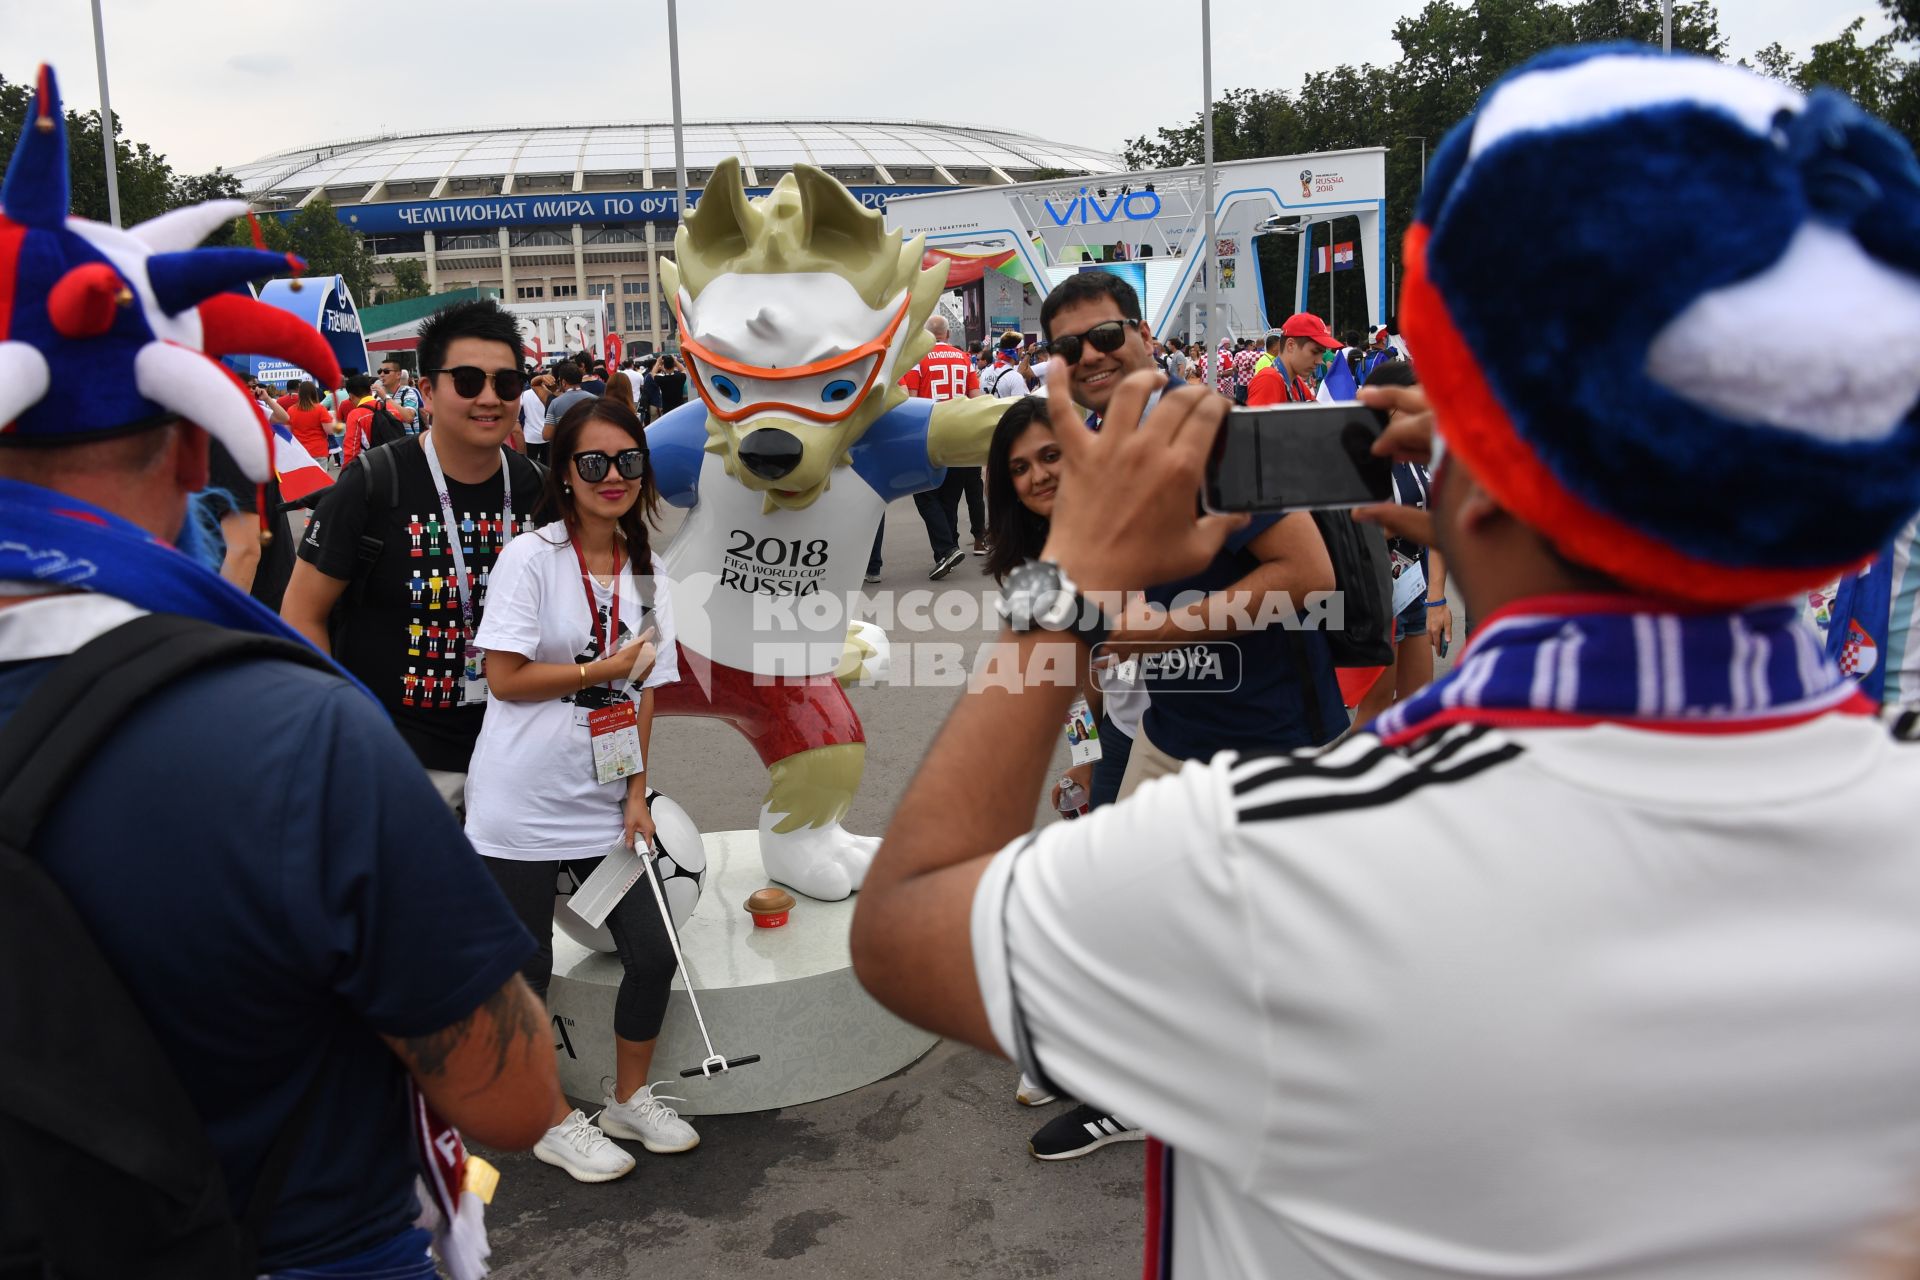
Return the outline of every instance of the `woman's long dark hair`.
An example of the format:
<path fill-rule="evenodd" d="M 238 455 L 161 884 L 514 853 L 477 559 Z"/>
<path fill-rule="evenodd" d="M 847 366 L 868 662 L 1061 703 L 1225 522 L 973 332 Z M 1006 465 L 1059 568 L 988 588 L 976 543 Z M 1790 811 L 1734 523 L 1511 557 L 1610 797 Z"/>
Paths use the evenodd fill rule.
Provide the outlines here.
<path fill-rule="evenodd" d="M 296 390 L 297 398 L 297 407 L 303 410 L 309 410 L 318 406 L 320 402 L 320 394 L 314 382 L 302 380 L 298 385 Z"/>
<path fill-rule="evenodd" d="M 603 396 L 579 402 L 563 416 L 550 437 L 551 469 L 547 472 L 542 498 L 535 519 L 564 521 L 570 538 L 578 533 L 578 517 L 571 486 L 575 476 L 572 457 L 584 428 L 592 421 L 604 422 L 627 433 L 641 450 L 647 450 L 646 432 L 632 409 Z M 639 495 L 633 506 L 617 522 L 626 542 L 628 561 L 636 566 L 636 575 L 649 574 L 651 558 L 649 527 L 658 521 L 658 495 L 650 455 Z"/>
<path fill-rule="evenodd" d="M 989 549 L 984 568 L 998 581 L 1004 582 L 1006 575 L 1019 564 L 1039 556 L 1048 535 L 1050 522 L 1027 508 L 1017 496 L 1010 471 L 1010 454 L 1014 442 L 1035 424 L 1051 430 L 1044 397 L 1027 396 L 1016 401 L 1001 417 L 991 440 L 985 474 Z"/>

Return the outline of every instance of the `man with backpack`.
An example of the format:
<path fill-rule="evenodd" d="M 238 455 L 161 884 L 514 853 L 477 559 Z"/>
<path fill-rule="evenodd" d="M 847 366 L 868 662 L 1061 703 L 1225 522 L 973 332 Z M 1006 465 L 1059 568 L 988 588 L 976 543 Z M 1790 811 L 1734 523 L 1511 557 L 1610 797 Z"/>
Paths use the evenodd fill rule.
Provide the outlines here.
<path fill-rule="evenodd" d="M 543 1011 L 516 972 L 533 947 L 375 702 L 253 600 L 172 549 L 217 439 L 252 483 L 272 475 L 261 414 L 215 362 L 223 354 L 273 354 L 330 383 L 339 374 L 325 343 L 229 289 L 285 268 L 284 256 L 230 248 L 202 256 L 180 245 L 233 219 L 239 202 L 218 202 L 123 232 L 68 217 L 65 123 L 50 70 L 42 68 L 1 197 L 17 241 L 0 265 L 14 367 L 41 371 L 0 386 L 0 746 L 0 962 L 12 977 L 0 1024 L 10 1063 L 0 1099 L 0 1273 L 89 1277 L 435 1276 L 414 1182 L 421 1175 L 471 1238 L 461 1185 L 480 1178 L 448 1121 L 488 1144 L 524 1149 L 543 1133 L 559 1091 Z M 454 1241 L 449 1268 L 473 1276 L 479 1259 Z M 167 245 L 167 271 L 149 273 L 145 244 Z"/>
<path fill-rule="evenodd" d="M 451 809 L 462 815 L 466 769 L 485 714 L 486 686 L 471 639 L 483 614 L 491 569 L 505 543 L 529 525 L 544 480 L 537 464 L 504 446 L 516 423 L 525 379 L 515 318 L 490 300 L 449 307 L 422 325 L 419 344 L 426 406 L 434 415 L 434 428 L 421 436 L 367 452 L 341 474 L 308 524 L 281 612 L 286 621 L 363 681 L 385 706 Z"/>
<path fill-rule="evenodd" d="M 343 442 L 343 467 L 351 464 L 361 452 L 409 438 L 408 425 L 398 415 L 398 408 L 375 393 L 375 380 L 365 374 L 354 374 L 346 379 L 348 407 L 344 416 L 346 427 Z"/>

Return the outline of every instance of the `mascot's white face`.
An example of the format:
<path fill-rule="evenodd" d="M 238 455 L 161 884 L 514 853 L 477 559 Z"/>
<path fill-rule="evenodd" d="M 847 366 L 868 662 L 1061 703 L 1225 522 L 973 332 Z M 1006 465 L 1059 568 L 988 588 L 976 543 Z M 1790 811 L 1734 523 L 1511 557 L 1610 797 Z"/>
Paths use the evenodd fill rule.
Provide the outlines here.
<path fill-rule="evenodd" d="M 775 505 L 804 506 L 819 494 L 839 456 L 877 415 L 886 397 L 870 395 L 891 373 L 914 329 L 907 322 L 911 300 L 904 288 L 881 309 L 870 308 L 846 278 L 826 271 L 779 274 L 728 273 L 712 280 L 695 299 L 683 287 L 678 294 L 683 352 L 697 391 L 728 440 L 743 485 L 766 492 Z"/>
<path fill-rule="evenodd" d="M 763 497 L 764 512 L 804 509 L 819 499 L 868 427 L 907 397 L 899 379 L 933 344 L 921 328 L 944 282 L 946 269 L 922 270 L 922 241 L 905 242 L 831 176 L 808 165 L 797 165 L 764 198 L 748 199 L 736 159 L 724 159 L 675 236 L 675 258 L 661 261 L 662 281 L 679 317 L 680 344 L 694 388 L 708 411 L 709 451 L 720 456 L 731 479 Z"/>

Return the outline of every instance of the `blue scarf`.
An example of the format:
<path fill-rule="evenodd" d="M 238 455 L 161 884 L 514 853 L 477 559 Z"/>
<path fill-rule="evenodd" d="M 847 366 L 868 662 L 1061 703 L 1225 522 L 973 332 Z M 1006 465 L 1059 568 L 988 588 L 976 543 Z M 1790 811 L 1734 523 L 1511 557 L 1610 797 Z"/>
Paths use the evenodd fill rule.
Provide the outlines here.
<path fill-rule="evenodd" d="M 1451 672 L 1377 718 L 1369 727 L 1391 746 L 1409 742 L 1447 724 L 1462 722 L 1547 727 L 1612 722 L 1638 728 L 1701 732 L 1731 732 L 1780 727 L 1835 710 L 1870 714 L 1874 707 L 1823 653 L 1820 641 L 1787 603 L 1730 612 L 1678 613 L 1650 601 L 1619 597 L 1582 596 L 1532 599 L 1499 610 L 1483 623 Z"/>
<path fill-rule="evenodd" d="M 23 482 L 0 479 L 0 581 L 45 583 L 112 596 L 147 611 L 188 616 L 231 629 L 267 635 L 301 644 L 307 641 L 264 606 L 194 560 L 117 515 L 70 496 Z"/>

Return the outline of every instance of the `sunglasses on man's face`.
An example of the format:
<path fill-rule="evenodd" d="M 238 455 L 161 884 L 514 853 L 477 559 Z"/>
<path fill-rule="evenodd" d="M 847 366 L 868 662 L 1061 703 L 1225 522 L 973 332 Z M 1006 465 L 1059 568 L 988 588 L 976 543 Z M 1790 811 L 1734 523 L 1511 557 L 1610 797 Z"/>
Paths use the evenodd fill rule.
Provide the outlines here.
<path fill-rule="evenodd" d="M 1081 334 L 1056 336 L 1050 339 L 1049 348 L 1070 366 L 1077 364 L 1084 353 L 1085 346 L 1090 345 L 1097 351 L 1108 354 L 1118 351 L 1125 343 L 1127 335 L 1138 322 L 1121 320 L 1110 320 L 1093 326 Z"/>
<path fill-rule="evenodd" d="M 428 371 L 427 377 L 436 377 L 442 374 L 449 376 L 454 390 L 460 397 L 470 399 L 478 397 L 490 379 L 497 395 L 503 400 L 517 400 L 526 387 L 526 377 L 522 371 L 514 368 L 502 369 L 491 373 L 473 366 L 459 366 Z"/>
<path fill-rule="evenodd" d="M 607 476 L 610 464 L 617 468 L 619 475 L 626 480 L 639 480 L 645 472 L 647 454 L 644 449 L 630 448 L 611 456 L 603 451 L 582 451 L 572 455 L 573 464 L 581 479 L 588 483 L 597 483 Z"/>

